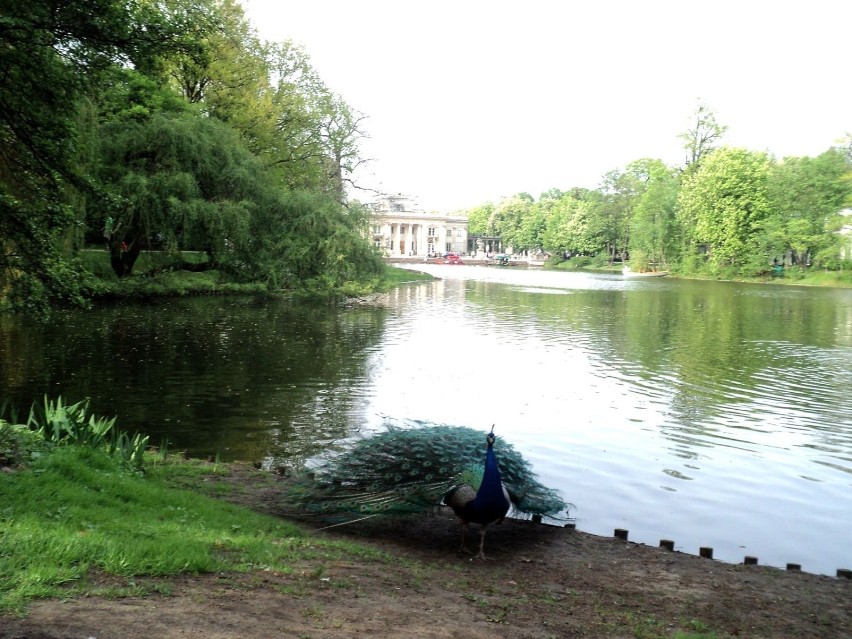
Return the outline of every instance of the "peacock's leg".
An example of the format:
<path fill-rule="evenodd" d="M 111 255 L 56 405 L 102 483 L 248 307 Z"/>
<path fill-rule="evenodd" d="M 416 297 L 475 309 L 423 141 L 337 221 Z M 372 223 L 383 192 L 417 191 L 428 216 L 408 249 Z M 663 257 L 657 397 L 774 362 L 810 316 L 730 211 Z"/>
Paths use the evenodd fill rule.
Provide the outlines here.
<path fill-rule="evenodd" d="M 480 527 L 480 544 L 478 557 L 483 560 L 487 562 L 487 558 L 484 553 L 484 542 L 487 525 L 486 523 Z"/>
<path fill-rule="evenodd" d="M 465 542 L 466 540 L 466 534 L 468 527 L 468 523 L 464 521 L 460 521 L 462 533 L 461 536 L 461 542 L 460 551 L 466 552 Z"/>

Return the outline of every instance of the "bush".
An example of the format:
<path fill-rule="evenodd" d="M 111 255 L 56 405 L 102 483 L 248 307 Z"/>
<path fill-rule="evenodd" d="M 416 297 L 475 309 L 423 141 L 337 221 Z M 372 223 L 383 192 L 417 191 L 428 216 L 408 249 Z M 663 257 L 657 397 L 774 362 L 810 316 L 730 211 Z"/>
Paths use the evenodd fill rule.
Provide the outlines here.
<path fill-rule="evenodd" d="M 23 425 L 15 424 L 10 424 L 0 419 L 0 467 L 7 466 L 17 466 L 28 462 L 47 450 L 48 446 L 43 437 L 36 432 Z"/>

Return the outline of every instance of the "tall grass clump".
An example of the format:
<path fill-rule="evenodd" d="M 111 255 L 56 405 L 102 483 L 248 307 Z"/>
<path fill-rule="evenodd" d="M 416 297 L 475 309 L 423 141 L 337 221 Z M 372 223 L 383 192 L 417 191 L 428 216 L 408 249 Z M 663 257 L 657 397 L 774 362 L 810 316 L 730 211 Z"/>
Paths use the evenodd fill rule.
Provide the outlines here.
<path fill-rule="evenodd" d="M 89 414 L 89 399 L 72 404 L 66 404 L 60 396 L 54 400 L 45 396 L 42 404 L 34 403 L 30 411 L 26 426 L 35 432 L 48 444 L 81 446 L 97 449 L 106 449 L 111 455 L 115 455 L 126 464 L 136 469 L 141 469 L 144 455 L 149 440 L 148 436 L 138 434 L 130 435 L 115 428 L 116 418 L 107 418 Z"/>

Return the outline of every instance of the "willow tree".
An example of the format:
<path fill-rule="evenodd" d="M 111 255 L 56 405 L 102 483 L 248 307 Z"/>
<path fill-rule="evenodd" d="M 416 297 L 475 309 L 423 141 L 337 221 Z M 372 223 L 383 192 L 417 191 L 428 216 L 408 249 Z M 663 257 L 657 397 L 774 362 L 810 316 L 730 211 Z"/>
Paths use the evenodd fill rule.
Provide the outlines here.
<path fill-rule="evenodd" d="M 160 113 L 140 122 L 118 122 L 106 125 L 101 134 L 99 178 L 112 197 L 95 204 L 89 218 L 101 227 L 107 239 L 113 268 L 120 277 L 130 274 L 141 251 L 155 243 L 175 253 L 185 250 L 204 251 L 212 268 L 238 264 L 247 252 L 255 194 L 266 176 L 259 162 L 244 146 L 235 131 L 215 119 L 200 117 L 191 112 L 173 114 Z"/>

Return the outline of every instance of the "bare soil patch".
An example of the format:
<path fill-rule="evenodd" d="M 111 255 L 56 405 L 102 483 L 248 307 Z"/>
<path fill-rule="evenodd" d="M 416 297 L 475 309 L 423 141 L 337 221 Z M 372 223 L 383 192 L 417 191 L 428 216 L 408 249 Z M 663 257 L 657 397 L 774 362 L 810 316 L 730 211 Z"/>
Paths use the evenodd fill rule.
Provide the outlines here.
<path fill-rule="evenodd" d="M 758 566 L 734 565 L 567 529 L 513 520 L 489 529 L 486 548 L 490 561 L 484 562 L 459 551 L 460 529 L 452 514 L 442 511 L 430 516 L 388 520 L 376 518 L 314 533 L 351 540 L 380 549 L 399 559 L 389 563 L 381 559 L 313 560 L 287 573 L 261 571 L 245 574 L 186 575 L 162 580 L 143 580 L 170 591 L 167 595 L 118 598 L 86 597 L 35 602 L 26 618 L 0 618 L 0 639 L 95 638 L 99 639 L 281 637 L 322 638 L 358 636 L 384 638 L 562 638 L 577 637 L 638 638 L 669 637 L 680 631 L 692 637 L 833 638 L 852 637 L 852 581 Z M 286 481 L 242 465 L 232 465 L 230 475 L 211 478 L 210 482 L 231 482 L 239 488 L 227 498 L 258 510 L 280 516 L 276 496 Z"/>

